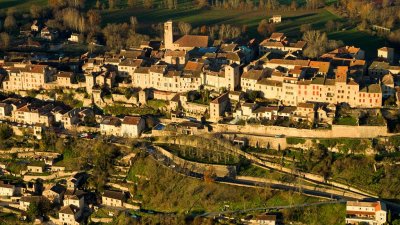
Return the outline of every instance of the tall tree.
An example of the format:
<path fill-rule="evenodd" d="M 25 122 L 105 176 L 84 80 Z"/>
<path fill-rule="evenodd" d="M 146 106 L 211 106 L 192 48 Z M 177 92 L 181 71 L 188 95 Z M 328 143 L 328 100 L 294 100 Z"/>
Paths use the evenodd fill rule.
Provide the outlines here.
<path fill-rule="evenodd" d="M 181 34 L 185 35 L 189 34 L 192 28 L 192 26 L 188 23 L 184 22 L 180 22 L 179 21 L 178 26 L 181 32 Z"/>
<path fill-rule="evenodd" d="M 136 3 L 136 1 L 134 0 L 128 0 L 127 3 L 129 7 L 134 7 Z"/>
<path fill-rule="evenodd" d="M 5 49 L 9 47 L 10 41 L 10 37 L 8 33 L 4 32 L 2 33 L 0 33 L 0 47 L 1 49 Z M 1 132 L 0 134 L 1 136 Z M 12 132 L 11 133 L 12 135 Z"/>
<path fill-rule="evenodd" d="M 7 17 L 5 19 L 4 24 L 4 28 L 9 31 L 13 30 L 16 26 L 17 25 L 16 20 L 14 16 L 14 11 L 13 9 L 9 9 L 7 13 Z"/>
<path fill-rule="evenodd" d="M 275 27 L 274 24 L 270 24 L 266 19 L 262 19 L 264 20 L 261 20 L 259 24 L 257 29 L 258 33 L 264 37 L 265 37 L 274 32 L 275 31 Z"/>
<path fill-rule="evenodd" d="M 144 7 L 148 9 L 153 8 L 154 4 L 154 0 L 143 0 L 143 3 Z"/>

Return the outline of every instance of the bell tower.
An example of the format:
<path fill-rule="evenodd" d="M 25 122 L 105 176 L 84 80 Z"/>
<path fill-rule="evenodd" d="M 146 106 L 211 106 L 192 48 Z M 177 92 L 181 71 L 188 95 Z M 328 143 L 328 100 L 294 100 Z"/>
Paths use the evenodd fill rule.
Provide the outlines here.
<path fill-rule="evenodd" d="M 165 49 L 173 49 L 173 24 L 172 20 L 170 20 L 164 23 L 164 43 Z"/>

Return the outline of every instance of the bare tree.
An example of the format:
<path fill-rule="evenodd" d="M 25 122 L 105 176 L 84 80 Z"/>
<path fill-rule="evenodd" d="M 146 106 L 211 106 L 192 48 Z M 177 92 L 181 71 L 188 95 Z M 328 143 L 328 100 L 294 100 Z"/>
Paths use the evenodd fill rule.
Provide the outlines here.
<path fill-rule="evenodd" d="M 136 32 L 136 28 L 138 24 L 138 21 L 136 17 L 135 16 L 131 16 L 130 19 L 130 24 L 132 28 L 132 30 Z"/>
<path fill-rule="evenodd" d="M 335 22 L 333 20 L 329 20 L 325 25 L 326 29 L 328 32 L 332 32 L 335 28 Z"/>
<path fill-rule="evenodd" d="M 303 35 L 303 40 L 307 42 L 307 46 L 303 53 L 306 56 L 311 58 L 315 58 L 322 54 L 326 50 L 326 46 L 328 41 L 326 34 L 327 33 L 322 33 L 319 31 L 313 30 L 309 30 L 311 31 L 306 31 Z"/>
<path fill-rule="evenodd" d="M 100 11 L 94 10 L 89 10 L 87 13 L 87 18 L 88 26 L 89 30 L 94 31 L 98 30 L 100 28 L 101 20 L 101 16 L 99 12 Z"/>
<path fill-rule="evenodd" d="M 302 24 L 300 27 L 300 32 L 304 33 L 311 30 L 312 28 L 311 24 Z"/>
<path fill-rule="evenodd" d="M 4 32 L 2 33 L 0 33 L 0 47 L 1 49 L 5 49 L 8 48 L 8 47 L 10 43 L 10 37 L 8 33 Z"/>
<path fill-rule="evenodd" d="M 154 5 L 154 0 L 143 0 L 143 3 L 144 7 L 149 9 L 153 7 Z"/>
<path fill-rule="evenodd" d="M 42 12 L 42 8 L 40 6 L 36 5 L 32 5 L 30 8 L 30 13 L 32 18 L 37 19 L 40 17 L 41 17 Z"/>
<path fill-rule="evenodd" d="M 4 27 L 5 29 L 10 31 L 11 30 L 15 28 L 17 24 L 16 25 L 16 20 L 14 16 L 14 11 L 12 10 L 8 10 L 7 14 L 7 18 L 6 16 L 4 23 Z"/>
<path fill-rule="evenodd" d="M 265 37 L 274 32 L 275 31 L 275 27 L 274 24 L 270 24 L 266 19 L 262 19 L 264 20 L 261 20 L 258 26 L 257 30 L 259 34 Z"/>
<path fill-rule="evenodd" d="M 178 26 L 181 32 L 181 34 L 185 35 L 189 34 L 192 29 L 192 26 L 188 23 L 184 22 L 180 22 L 179 21 Z"/>
<path fill-rule="evenodd" d="M 136 1 L 134 0 L 128 0 L 127 3 L 129 7 L 133 7 L 136 3 Z"/>

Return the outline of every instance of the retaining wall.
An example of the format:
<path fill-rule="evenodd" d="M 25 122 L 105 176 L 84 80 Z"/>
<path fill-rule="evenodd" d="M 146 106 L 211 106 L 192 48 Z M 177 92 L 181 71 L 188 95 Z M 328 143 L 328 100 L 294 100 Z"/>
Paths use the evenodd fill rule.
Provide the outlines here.
<path fill-rule="evenodd" d="M 191 171 L 196 172 L 194 173 L 205 174 L 203 173 L 211 168 L 212 168 L 217 176 L 220 177 L 235 177 L 236 175 L 236 167 L 234 166 L 219 165 L 211 164 L 199 163 L 186 160 L 176 156 L 173 154 L 162 148 L 158 146 L 154 147 L 162 154 L 166 157 L 172 160 L 174 163 L 183 168 L 189 169 Z"/>

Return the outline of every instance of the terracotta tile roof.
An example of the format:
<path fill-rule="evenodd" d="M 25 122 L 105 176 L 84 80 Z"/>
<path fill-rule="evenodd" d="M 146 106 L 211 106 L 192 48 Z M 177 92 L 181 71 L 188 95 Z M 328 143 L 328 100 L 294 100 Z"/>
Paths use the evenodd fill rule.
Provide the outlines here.
<path fill-rule="evenodd" d="M 106 125 L 119 126 L 121 125 L 121 120 L 119 118 L 110 116 L 106 116 L 108 117 L 105 117 L 101 123 L 102 124 Z"/>
<path fill-rule="evenodd" d="M 307 42 L 303 41 L 299 41 L 295 43 L 294 46 L 296 48 L 301 48 L 302 49 L 306 46 Z"/>
<path fill-rule="evenodd" d="M 228 93 L 225 93 L 215 99 L 210 102 L 214 104 L 219 104 L 225 101 L 229 100 L 229 96 Z"/>
<path fill-rule="evenodd" d="M 297 106 L 299 108 L 309 108 L 314 109 L 315 106 L 314 103 L 298 103 Z"/>
<path fill-rule="evenodd" d="M 347 81 L 347 77 L 348 67 L 346 66 L 338 66 L 336 70 L 335 77 L 336 75 L 336 81 L 339 82 L 345 82 Z"/>
<path fill-rule="evenodd" d="M 126 197 L 124 192 L 120 191 L 113 191 L 108 190 L 104 191 L 104 192 L 102 196 L 105 197 L 109 198 L 116 199 L 123 201 L 125 200 L 125 196 Z"/>
<path fill-rule="evenodd" d="M 300 80 L 296 83 L 299 85 L 308 85 L 312 83 L 312 80 Z"/>
<path fill-rule="evenodd" d="M 164 53 L 164 57 L 168 57 L 166 56 L 173 57 L 185 57 L 187 53 L 186 51 L 174 50 L 176 51 L 170 50 L 166 50 L 165 55 Z"/>
<path fill-rule="evenodd" d="M 261 79 L 264 73 L 264 71 L 262 70 L 256 70 L 252 69 L 242 74 L 242 78 L 246 79 L 257 80 Z"/>
<path fill-rule="evenodd" d="M 381 86 L 378 84 L 371 84 L 367 86 L 367 93 L 382 93 Z"/>
<path fill-rule="evenodd" d="M 236 49 L 237 45 L 238 44 L 231 43 L 233 44 L 224 44 L 220 46 L 222 47 L 220 47 L 222 51 L 227 52 L 232 52 Z"/>
<path fill-rule="evenodd" d="M 355 79 L 351 79 L 346 83 L 349 85 L 360 85 L 355 81 L 353 80 Z"/>
<path fill-rule="evenodd" d="M 71 215 L 75 215 L 79 210 L 79 208 L 77 206 L 73 205 L 67 205 L 69 206 L 65 206 L 60 209 L 59 213 Z"/>
<path fill-rule="evenodd" d="M 119 65 L 120 66 L 138 67 L 140 67 L 142 65 L 143 61 L 142 59 L 126 59 L 122 61 Z"/>
<path fill-rule="evenodd" d="M 184 70 L 191 71 L 201 71 L 204 66 L 204 63 L 201 63 L 192 61 L 188 61 L 186 65 L 185 66 Z"/>
<path fill-rule="evenodd" d="M 178 44 L 180 48 L 181 47 L 207 47 L 208 45 L 208 36 L 190 35 L 185 35 L 173 43 L 176 44 Z"/>
<path fill-rule="evenodd" d="M 263 78 L 256 83 L 262 85 L 273 86 L 282 87 L 282 82 L 280 81 L 272 80 L 267 78 Z"/>
<path fill-rule="evenodd" d="M 270 39 L 280 39 L 284 37 L 284 33 L 280 33 L 274 32 L 276 33 L 272 33 L 270 37 Z"/>
<path fill-rule="evenodd" d="M 170 72 L 169 70 L 165 76 L 166 77 L 180 77 L 182 75 L 182 71 L 172 70 L 170 70 Z"/>
<path fill-rule="evenodd" d="M 149 67 L 137 67 L 134 72 L 137 73 L 148 74 L 150 69 Z"/>
<path fill-rule="evenodd" d="M 122 124 L 137 125 L 140 123 L 141 119 L 141 117 L 129 116 L 125 116 L 122 122 Z"/>
<path fill-rule="evenodd" d="M 376 204 L 379 204 L 379 202 L 368 202 L 352 201 L 347 201 L 346 206 L 350 206 L 363 207 L 375 207 Z"/>
<path fill-rule="evenodd" d="M 149 70 L 151 72 L 155 73 L 159 73 L 163 74 L 165 71 L 167 67 L 167 65 L 151 65 L 151 66 Z"/>
<path fill-rule="evenodd" d="M 330 72 L 329 71 L 330 66 L 330 62 L 316 61 L 311 61 L 309 64 L 310 67 L 314 68 L 318 68 L 319 70 L 319 72 L 326 73 Z"/>
<path fill-rule="evenodd" d="M 48 66 L 46 65 L 28 65 L 24 68 L 21 68 L 20 70 L 21 72 L 38 73 L 43 73 L 44 71 Z"/>
<path fill-rule="evenodd" d="M 310 62 L 309 60 L 297 60 L 281 59 L 271 59 L 269 62 L 271 63 L 283 65 L 293 65 L 308 66 Z"/>
<path fill-rule="evenodd" d="M 266 39 L 259 44 L 259 45 L 269 47 L 282 47 L 283 49 L 284 45 L 282 42 L 271 41 L 268 39 Z"/>
<path fill-rule="evenodd" d="M 16 186 L 9 184 L 5 184 L 2 180 L 0 183 L 0 187 L 3 188 L 13 188 Z"/>
<path fill-rule="evenodd" d="M 393 85 L 394 83 L 394 81 L 393 77 L 390 73 L 385 75 L 384 75 L 382 79 L 382 83 L 386 85 Z"/>

